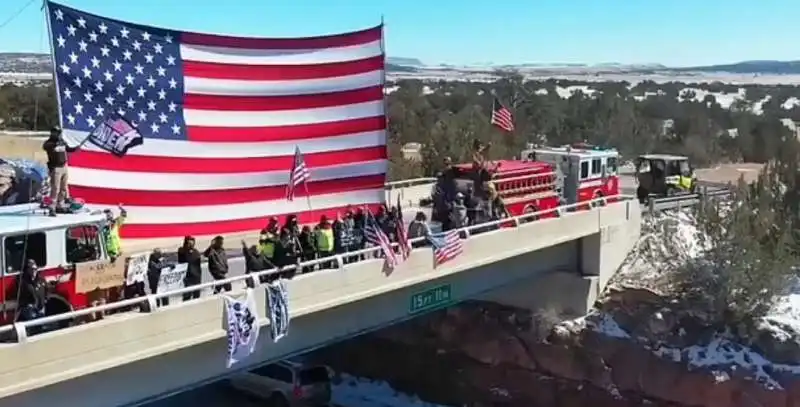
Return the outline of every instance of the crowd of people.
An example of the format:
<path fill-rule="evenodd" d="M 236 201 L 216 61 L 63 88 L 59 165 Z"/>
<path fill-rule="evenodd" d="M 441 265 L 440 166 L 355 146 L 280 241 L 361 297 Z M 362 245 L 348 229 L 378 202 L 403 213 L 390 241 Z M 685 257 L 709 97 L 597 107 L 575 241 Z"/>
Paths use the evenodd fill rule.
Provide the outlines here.
<path fill-rule="evenodd" d="M 445 156 L 443 170 L 438 174 L 432 198 L 433 209 L 432 218 L 441 224 L 444 231 L 457 228 L 484 223 L 510 216 L 503 200 L 492 181 L 492 174 L 498 170 L 498 165 L 487 161 L 485 157 L 492 144 L 483 144 L 476 139 L 473 146 L 473 156 L 472 167 L 467 171 L 453 165 L 451 158 Z"/>
<path fill-rule="evenodd" d="M 327 261 L 313 266 L 289 267 L 314 260 L 339 255 L 344 264 L 365 260 L 365 256 L 357 252 L 370 246 L 365 231 L 369 216 L 373 216 L 375 224 L 393 242 L 398 241 L 398 234 L 406 229 L 409 239 L 427 236 L 431 229 L 425 214 L 419 211 L 405 228 L 398 227 L 398 223 L 404 222 L 400 208 L 383 205 L 373 214 L 368 214 L 361 208 L 348 209 L 334 219 L 322 216 L 316 226 L 300 225 L 296 215 L 289 215 L 283 224 L 274 216 L 261 231 L 257 245 L 241 241 L 241 254 L 245 260 L 246 274 L 276 269 L 259 279 L 261 284 L 276 278 L 291 278 L 296 274 L 337 267 L 337 261 Z M 433 197 L 433 218 L 446 230 L 477 224 L 508 216 L 504 203 L 491 181 L 491 173 L 497 168 L 490 168 L 484 156 L 490 146 L 475 142 L 472 169 L 465 174 L 447 158 L 438 176 Z M 202 252 L 193 236 L 186 236 L 174 257 L 156 249 L 150 252 L 146 280 L 123 286 L 118 290 L 110 290 L 100 302 L 96 301 L 90 305 L 121 299 L 129 299 L 157 293 L 161 273 L 180 263 L 186 264 L 187 270 L 183 281 L 185 288 L 202 284 L 204 262 L 211 279 L 221 282 L 213 287 L 214 293 L 233 290 L 231 284 L 222 281 L 229 277 L 229 251 L 222 236 L 216 236 Z M 49 290 L 53 288 L 42 278 L 34 261 L 27 259 L 18 280 L 18 321 L 37 319 L 44 315 Z M 52 216 L 71 201 L 67 187 L 66 154 L 70 151 L 61 138 L 60 129 L 53 129 L 51 136 L 42 148 L 47 152 L 50 175 L 50 197 L 47 208 Z M 102 241 L 112 261 L 124 256 L 120 232 L 126 218 L 126 210 L 120 206 L 120 215 L 116 216 L 110 211 L 106 211 L 107 227 L 103 228 Z M 200 289 L 183 294 L 184 301 L 200 298 Z M 169 298 L 161 298 L 158 303 L 165 305 L 169 303 Z M 425 245 L 426 241 L 418 241 L 415 246 Z M 471 182 L 464 184 L 456 181 L 466 179 Z"/>

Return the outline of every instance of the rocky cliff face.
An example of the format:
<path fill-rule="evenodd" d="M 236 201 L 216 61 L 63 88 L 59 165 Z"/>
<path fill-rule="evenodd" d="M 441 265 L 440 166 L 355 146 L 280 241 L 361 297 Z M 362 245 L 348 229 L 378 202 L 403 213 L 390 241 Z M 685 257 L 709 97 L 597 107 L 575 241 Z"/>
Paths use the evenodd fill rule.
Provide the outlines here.
<path fill-rule="evenodd" d="M 708 318 L 662 295 L 656 290 L 658 274 L 644 278 L 642 273 L 659 254 L 653 247 L 642 246 L 647 253 L 633 256 L 617 280 L 597 304 L 593 313 L 578 319 L 560 321 L 558 315 L 483 302 L 469 302 L 320 351 L 313 356 L 341 371 L 388 381 L 399 390 L 418 394 L 421 398 L 446 405 L 544 407 L 619 406 L 743 407 L 747 406 L 800 407 L 800 335 L 791 318 L 767 318 L 756 326 L 715 326 L 706 322 Z M 689 235 L 677 238 L 684 242 L 691 240 Z"/>
<path fill-rule="evenodd" d="M 655 313 L 651 317 L 629 323 L 629 327 L 617 323 L 612 315 L 601 311 L 604 307 L 616 308 L 632 300 L 631 296 L 619 293 L 600 306 L 598 312 L 581 319 L 559 324 L 544 333 L 532 312 L 489 303 L 472 302 L 329 348 L 314 355 L 316 359 L 353 374 L 386 380 L 399 390 L 417 393 L 421 398 L 446 405 L 544 407 L 603 406 L 703 406 L 711 407 L 764 406 L 777 407 L 800 406 L 800 369 L 790 365 L 776 363 L 742 345 L 712 334 L 704 338 L 690 337 L 684 329 L 671 330 L 671 316 Z M 661 330 L 670 330 L 657 341 L 647 335 Z M 648 296 L 646 292 L 627 291 L 637 298 Z M 777 353 L 786 352 L 785 343 Z"/>

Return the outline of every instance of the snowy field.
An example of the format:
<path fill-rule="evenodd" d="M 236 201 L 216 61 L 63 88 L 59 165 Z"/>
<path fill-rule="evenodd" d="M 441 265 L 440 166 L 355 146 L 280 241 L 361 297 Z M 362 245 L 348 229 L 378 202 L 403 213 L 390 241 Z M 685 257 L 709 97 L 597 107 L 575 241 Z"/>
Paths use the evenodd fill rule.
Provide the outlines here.
<path fill-rule="evenodd" d="M 652 233 L 643 235 L 634 251 L 615 277 L 614 284 L 651 288 L 656 287 L 665 276 L 659 273 L 658 263 L 674 256 L 675 252 L 683 252 L 688 257 L 697 257 L 701 251 L 700 237 L 692 217 L 684 211 L 665 212 L 653 220 L 654 226 Z M 780 388 L 780 385 L 769 372 L 789 372 L 800 375 L 800 365 L 775 364 L 767 360 L 760 354 L 752 349 L 732 342 L 723 337 L 713 338 L 708 345 L 701 346 L 697 345 L 681 349 L 662 346 L 652 351 L 657 355 L 671 360 L 687 362 L 690 366 L 710 368 L 719 382 L 729 379 L 731 371 L 740 368 L 752 373 L 757 380 L 769 388 Z M 778 297 L 771 311 L 761 320 L 761 327 L 772 331 L 775 337 L 783 341 L 796 341 L 800 330 L 800 279 L 797 279 L 785 295 Z M 583 318 L 567 322 L 568 325 L 583 324 L 610 337 L 629 338 L 629 334 L 617 324 L 611 316 L 596 314 L 590 321 Z M 671 236 L 673 247 L 669 249 L 661 241 L 664 236 Z M 663 233 L 667 228 L 674 230 L 673 234 Z"/>

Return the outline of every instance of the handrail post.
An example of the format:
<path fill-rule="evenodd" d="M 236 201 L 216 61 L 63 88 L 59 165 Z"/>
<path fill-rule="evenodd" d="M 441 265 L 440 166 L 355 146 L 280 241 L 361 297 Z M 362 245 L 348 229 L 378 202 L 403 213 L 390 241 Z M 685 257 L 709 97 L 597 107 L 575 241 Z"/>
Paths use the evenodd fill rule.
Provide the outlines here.
<path fill-rule="evenodd" d="M 648 200 L 648 206 L 649 212 L 652 216 L 655 212 L 655 202 L 652 198 Z"/>
<path fill-rule="evenodd" d="M 159 310 L 160 308 L 158 304 L 157 298 L 154 295 L 150 294 L 151 295 L 147 295 L 147 302 L 149 310 L 149 312 L 155 312 Z"/>
<path fill-rule="evenodd" d="M 338 254 L 334 256 L 335 260 L 336 268 L 339 269 L 343 269 L 345 265 L 343 260 L 343 256 L 339 254 Z"/>
<path fill-rule="evenodd" d="M 18 343 L 23 343 L 27 342 L 28 335 L 27 334 L 27 328 L 24 323 L 14 323 L 14 327 L 16 332 L 17 340 Z"/>

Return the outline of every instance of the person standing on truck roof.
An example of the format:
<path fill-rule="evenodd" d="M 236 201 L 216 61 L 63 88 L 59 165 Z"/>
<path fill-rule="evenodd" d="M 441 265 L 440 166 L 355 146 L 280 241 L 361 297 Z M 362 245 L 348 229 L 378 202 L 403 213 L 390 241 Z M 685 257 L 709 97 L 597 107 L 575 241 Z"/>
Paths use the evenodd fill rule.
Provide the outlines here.
<path fill-rule="evenodd" d="M 49 216 L 56 216 L 56 209 L 63 206 L 70 198 L 68 183 L 68 153 L 74 152 L 77 149 L 67 146 L 62 137 L 62 131 L 60 127 L 54 126 L 50 131 L 49 138 L 43 143 L 42 148 L 46 152 L 48 160 L 47 164 L 49 172 L 50 198 Z"/>
<path fill-rule="evenodd" d="M 190 236 L 186 236 L 182 245 L 177 252 L 178 263 L 187 263 L 187 272 L 184 278 L 184 286 L 188 287 L 200 284 L 202 279 L 202 267 L 201 263 L 202 259 L 201 253 L 195 247 L 196 242 L 194 237 Z M 187 301 L 191 299 L 196 299 L 200 297 L 200 291 L 197 290 L 183 294 L 183 300 Z"/>

